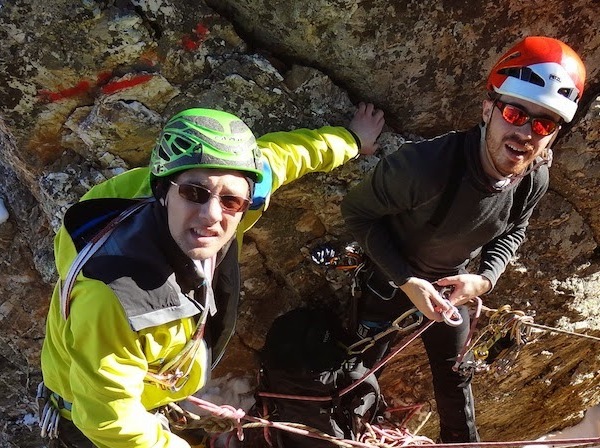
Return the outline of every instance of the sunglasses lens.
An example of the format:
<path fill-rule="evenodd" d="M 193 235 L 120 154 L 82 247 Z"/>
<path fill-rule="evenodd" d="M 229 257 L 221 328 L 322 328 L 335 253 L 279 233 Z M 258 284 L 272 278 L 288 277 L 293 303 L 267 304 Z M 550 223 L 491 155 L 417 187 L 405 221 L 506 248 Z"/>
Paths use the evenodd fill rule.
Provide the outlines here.
<path fill-rule="evenodd" d="M 551 120 L 543 119 L 532 119 L 532 128 L 533 132 L 539 135 L 544 136 L 550 135 L 552 133 L 556 130 L 557 124 Z"/>
<path fill-rule="evenodd" d="M 249 201 L 244 198 L 236 196 L 227 195 L 220 196 L 220 201 L 223 209 L 234 212 L 245 211 L 249 204 Z"/>
<path fill-rule="evenodd" d="M 199 185 L 187 184 L 178 184 L 178 191 L 180 196 L 189 201 L 200 204 L 206 204 L 209 200 L 212 194 L 209 190 Z M 218 195 L 221 206 L 223 210 L 231 212 L 239 212 L 244 211 L 248 208 L 250 201 L 243 197 L 232 195 Z"/>
<path fill-rule="evenodd" d="M 524 111 L 514 106 L 510 105 L 505 105 L 502 111 L 503 118 L 509 123 L 516 126 L 522 126 L 528 121 L 529 117 Z"/>
<path fill-rule="evenodd" d="M 546 136 L 551 134 L 558 128 L 558 123 L 549 119 L 541 118 L 532 118 L 523 110 L 516 106 L 499 102 L 496 103 L 499 108 L 505 121 L 515 126 L 522 126 L 531 120 L 531 128 L 534 133 L 541 136 Z"/>
<path fill-rule="evenodd" d="M 181 197 L 192 202 L 201 204 L 205 204 L 210 198 L 211 194 L 209 190 L 204 188 L 200 186 L 189 184 L 179 184 L 178 190 Z"/>

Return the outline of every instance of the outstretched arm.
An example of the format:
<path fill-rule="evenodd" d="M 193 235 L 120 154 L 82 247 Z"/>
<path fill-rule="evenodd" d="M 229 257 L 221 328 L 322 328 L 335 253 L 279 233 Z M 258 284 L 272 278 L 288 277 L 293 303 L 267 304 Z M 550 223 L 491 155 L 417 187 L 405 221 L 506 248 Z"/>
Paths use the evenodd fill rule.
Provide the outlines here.
<path fill-rule="evenodd" d="M 379 135 L 384 125 L 383 112 L 377 109 L 371 104 L 361 103 L 347 128 L 327 126 L 317 129 L 299 129 L 287 132 L 275 132 L 264 135 L 257 139 L 258 145 L 272 172 L 272 180 L 271 193 L 283 185 L 287 184 L 310 172 L 328 172 L 360 154 L 373 154 L 377 148 L 375 141 Z"/>
<path fill-rule="evenodd" d="M 373 104 L 360 102 L 356 112 L 348 127 L 354 133 L 358 139 L 360 144 L 359 150 L 360 154 L 368 155 L 372 155 L 376 153 L 379 146 L 376 141 L 382 130 L 385 122 L 383 111 L 375 108 Z"/>

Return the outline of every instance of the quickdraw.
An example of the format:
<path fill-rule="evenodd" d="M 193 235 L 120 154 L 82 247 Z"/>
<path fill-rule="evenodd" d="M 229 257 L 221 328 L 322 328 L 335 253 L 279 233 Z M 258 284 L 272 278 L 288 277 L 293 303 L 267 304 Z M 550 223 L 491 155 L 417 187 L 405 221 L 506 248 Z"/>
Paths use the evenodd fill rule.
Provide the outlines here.
<path fill-rule="evenodd" d="M 477 372 L 488 371 L 493 364 L 495 373 L 499 375 L 505 375 L 515 362 L 520 351 L 531 338 L 533 318 L 520 311 L 512 310 L 509 305 L 505 305 L 490 313 L 488 323 L 467 347 L 465 353 L 472 353 L 473 360 L 463 361 L 454 368 L 466 374 L 473 371 Z"/>
<path fill-rule="evenodd" d="M 349 355 L 355 355 L 363 353 L 375 345 L 381 339 L 393 333 L 397 332 L 400 334 L 412 331 L 421 325 L 423 321 L 423 315 L 416 308 L 412 308 L 394 320 L 389 327 L 373 336 L 365 338 L 349 346 L 347 350 Z"/>
<path fill-rule="evenodd" d="M 42 382 L 38 384 L 36 399 L 38 408 L 38 412 L 40 432 L 40 437 L 45 438 L 54 439 L 58 438 L 59 423 L 61 418 L 59 409 L 54 404 L 51 399 L 51 392 Z"/>

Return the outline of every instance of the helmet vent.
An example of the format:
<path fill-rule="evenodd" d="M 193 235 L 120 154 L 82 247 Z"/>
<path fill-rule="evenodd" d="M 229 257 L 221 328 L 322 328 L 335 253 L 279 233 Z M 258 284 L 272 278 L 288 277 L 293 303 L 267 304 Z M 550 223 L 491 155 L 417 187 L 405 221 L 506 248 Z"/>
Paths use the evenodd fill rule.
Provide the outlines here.
<path fill-rule="evenodd" d="M 573 88 L 561 88 L 558 90 L 558 94 L 559 94 L 569 99 L 569 100 L 576 101 L 579 95 L 579 93 L 577 89 Z"/>
<path fill-rule="evenodd" d="M 176 155 L 180 155 L 189 152 L 190 149 L 196 145 L 192 142 L 182 137 L 176 137 L 171 145 L 172 152 Z"/>
<path fill-rule="evenodd" d="M 157 152 L 158 157 L 163 160 L 169 160 L 170 156 L 169 157 L 169 152 L 165 149 L 169 147 L 168 146 L 164 139 L 159 143 L 161 144 L 156 146 Z"/>
<path fill-rule="evenodd" d="M 543 79 L 529 68 L 527 67 L 511 67 L 509 68 L 504 68 L 498 71 L 499 74 L 502 74 L 507 76 L 514 77 L 523 81 L 527 82 L 543 87 L 546 85 Z"/>

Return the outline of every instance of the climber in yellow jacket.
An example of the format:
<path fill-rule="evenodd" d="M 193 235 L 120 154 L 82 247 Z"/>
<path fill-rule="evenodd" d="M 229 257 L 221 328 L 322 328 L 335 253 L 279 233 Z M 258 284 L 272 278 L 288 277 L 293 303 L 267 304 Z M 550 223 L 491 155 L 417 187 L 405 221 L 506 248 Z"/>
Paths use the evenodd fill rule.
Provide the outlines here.
<path fill-rule="evenodd" d="M 190 447 L 187 441 L 170 431 L 161 408 L 201 390 L 234 331 L 240 288 L 238 257 L 242 232 L 251 227 L 263 212 L 273 191 L 311 171 L 329 171 L 362 153 L 373 154 L 383 125 L 383 112 L 361 103 L 348 128 L 334 127 L 267 134 L 256 141 L 249 128 L 238 118 L 225 112 L 206 109 L 189 109 L 174 115 L 164 126 L 153 150 L 149 167 L 130 170 L 93 188 L 65 214 L 63 225 L 55 238 L 55 256 L 59 277 L 51 302 L 42 352 L 43 385 L 39 388 L 40 401 L 46 404 L 42 417 L 42 433 L 50 438 L 50 446 L 103 447 Z"/>

